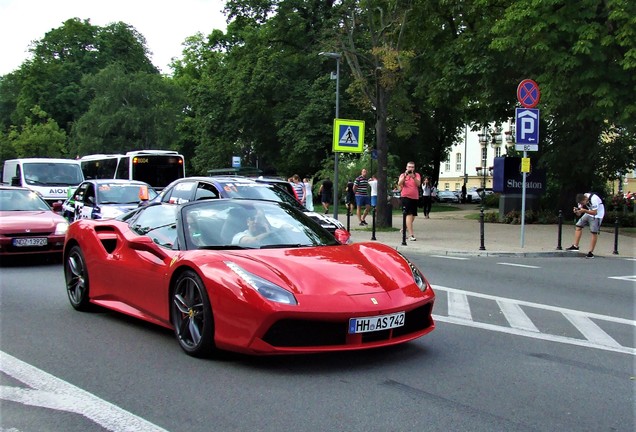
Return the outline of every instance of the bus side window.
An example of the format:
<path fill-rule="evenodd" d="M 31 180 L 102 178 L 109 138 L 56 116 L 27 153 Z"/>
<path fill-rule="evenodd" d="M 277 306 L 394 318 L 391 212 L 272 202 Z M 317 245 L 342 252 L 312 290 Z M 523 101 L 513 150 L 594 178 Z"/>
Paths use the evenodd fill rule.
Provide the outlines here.
<path fill-rule="evenodd" d="M 115 178 L 120 179 L 131 180 L 130 177 L 129 167 L 130 159 L 129 157 L 121 157 L 118 164 L 116 172 Z"/>

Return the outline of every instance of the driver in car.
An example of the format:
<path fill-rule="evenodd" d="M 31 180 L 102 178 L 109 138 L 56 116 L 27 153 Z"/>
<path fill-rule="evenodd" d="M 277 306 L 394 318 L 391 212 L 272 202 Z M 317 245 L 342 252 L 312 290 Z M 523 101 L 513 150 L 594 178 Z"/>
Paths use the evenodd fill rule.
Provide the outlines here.
<path fill-rule="evenodd" d="M 265 238 L 272 233 L 272 227 L 265 216 L 261 213 L 257 213 L 247 218 L 247 230 L 237 233 L 232 239 L 232 244 L 236 245 L 247 246 L 258 244 Z"/>

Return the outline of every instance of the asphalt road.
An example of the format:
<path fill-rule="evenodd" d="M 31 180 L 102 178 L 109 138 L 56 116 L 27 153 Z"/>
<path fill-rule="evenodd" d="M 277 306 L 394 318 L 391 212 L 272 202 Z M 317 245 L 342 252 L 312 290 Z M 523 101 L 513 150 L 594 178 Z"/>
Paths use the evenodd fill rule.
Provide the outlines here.
<path fill-rule="evenodd" d="M 489 431 L 634 431 L 634 410 L 634 297 L 636 273 L 633 260 L 611 260 L 474 258 L 456 259 L 410 254 L 436 288 L 436 331 L 416 341 L 389 349 L 324 355 L 256 358 L 231 354 L 215 360 L 196 360 L 183 354 L 171 332 L 111 312 L 81 313 L 72 310 L 66 297 L 60 263 L 0 267 L 1 328 L 0 333 L 1 431 L 203 431 Z"/>

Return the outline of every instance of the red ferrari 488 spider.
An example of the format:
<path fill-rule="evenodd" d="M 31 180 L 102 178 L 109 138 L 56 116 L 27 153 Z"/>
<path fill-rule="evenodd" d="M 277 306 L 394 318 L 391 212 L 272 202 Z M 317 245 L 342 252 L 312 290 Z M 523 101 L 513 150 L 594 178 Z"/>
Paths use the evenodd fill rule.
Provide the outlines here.
<path fill-rule="evenodd" d="M 64 273 L 69 300 L 76 310 L 88 310 L 97 305 L 173 329 L 183 351 L 194 356 L 208 356 L 218 349 L 254 354 L 285 354 L 364 349 L 403 343 L 427 334 L 434 329 L 432 311 L 435 295 L 428 282 L 416 267 L 394 249 L 378 243 L 349 243 L 347 231 L 338 230 L 335 237 L 302 212 L 284 203 L 234 199 L 194 201 L 181 205 L 161 204 L 140 208 L 114 220 L 80 220 L 69 226 L 64 249 Z"/>

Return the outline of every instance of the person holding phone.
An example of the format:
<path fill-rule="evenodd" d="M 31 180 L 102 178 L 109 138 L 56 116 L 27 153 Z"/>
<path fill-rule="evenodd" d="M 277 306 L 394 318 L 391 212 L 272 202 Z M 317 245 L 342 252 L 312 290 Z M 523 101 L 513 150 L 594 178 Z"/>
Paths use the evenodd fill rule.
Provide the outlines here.
<path fill-rule="evenodd" d="M 403 209 L 403 214 L 406 215 L 406 227 L 410 241 L 416 241 L 413 228 L 414 219 L 417 215 L 417 210 L 419 198 L 419 190 L 421 186 L 421 177 L 419 173 L 415 172 L 415 162 L 409 161 L 406 166 L 405 172 L 400 175 L 398 182 L 398 188 L 400 189 L 401 197 L 401 201 Z"/>

